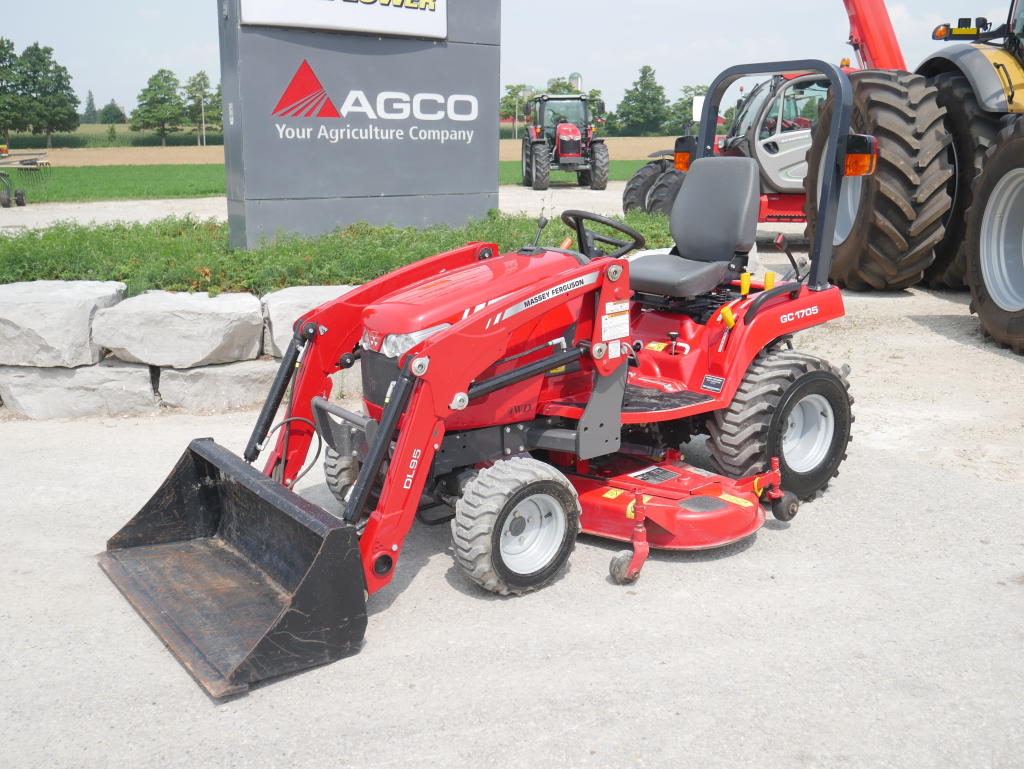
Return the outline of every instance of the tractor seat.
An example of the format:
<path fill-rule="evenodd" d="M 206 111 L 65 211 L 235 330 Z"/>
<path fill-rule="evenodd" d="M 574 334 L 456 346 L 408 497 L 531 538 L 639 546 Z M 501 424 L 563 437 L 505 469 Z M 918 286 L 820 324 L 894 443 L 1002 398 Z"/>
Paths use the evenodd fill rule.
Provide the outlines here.
<path fill-rule="evenodd" d="M 760 185 L 757 162 L 751 158 L 733 157 L 700 158 L 692 163 L 671 210 L 670 229 L 675 245 L 671 252 L 642 255 L 630 263 L 630 286 L 634 291 L 677 298 L 688 298 L 707 293 L 731 278 L 729 266 L 736 255 L 746 256 L 754 245 L 760 202 Z"/>

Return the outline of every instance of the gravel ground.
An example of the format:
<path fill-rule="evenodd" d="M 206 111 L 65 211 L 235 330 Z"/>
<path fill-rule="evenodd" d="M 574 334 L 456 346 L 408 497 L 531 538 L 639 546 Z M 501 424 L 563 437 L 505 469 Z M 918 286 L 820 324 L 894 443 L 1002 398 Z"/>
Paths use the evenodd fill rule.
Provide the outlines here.
<path fill-rule="evenodd" d="M 256 412 L 36 422 L 0 416 L 3 489 L 0 522 L 5 541 L 0 718 L 7 736 L 0 744 L 0 765 L 26 767 L 416 767 L 824 767 L 1019 768 L 1024 740 L 1024 534 L 1018 507 L 1024 486 L 1024 408 L 1020 388 L 1023 361 L 983 340 L 961 294 L 913 290 L 888 294 L 849 294 L 847 317 L 797 337 L 799 347 L 851 365 L 856 421 L 848 460 L 824 497 L 804 507 L 791 525 L 770 522 L 756 536 L 726 549 L 686 554 L 655 553 L 633 587 L 614 586 L 605 575 L 615 544 L 583 536 L 563 577 L 536 594 L 504 600 L 477 589 L 453 566 L 447 527 L 413 527 L 392 585 L 369 599 L 370 620 L 364 649 L 352 658 L 281 680 L 221 705 L 209 700 L 103 575 L 92 557 L 157 487 L 191 437 L 209 436 L 240 452 Z M 302 495 L 337 510 L 318 470 L 300 484 Z"/>

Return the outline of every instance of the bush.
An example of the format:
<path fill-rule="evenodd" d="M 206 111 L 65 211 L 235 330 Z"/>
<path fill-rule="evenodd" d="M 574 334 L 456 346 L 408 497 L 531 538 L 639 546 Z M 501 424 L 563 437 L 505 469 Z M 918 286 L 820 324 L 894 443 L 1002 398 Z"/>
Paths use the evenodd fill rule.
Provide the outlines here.
<path fill-rule="evenodd" d="M 507 216 L 494 212 L 457 229 L 438 225 L 424 230 L 354 224 L 320 237 L 284 236 L 250 251 L 235 250 L 229 247 L 227 225 L 218 222 L 173 217 L 145 224 L 113 224 L 89 226 L 68 223 L 0 239 L 0 283 L 48 279 L 65 280 L 116 280 L 126 282 L 130 296 L 151 289 L 182 291 L 245 291 L 260 295 L 288 286 L 360 284 L 410 262 L 475 241 L 496 242 L 503 253 L 533 241 L 537 221 L 526 216 Z M 666 217 L 632 213 L 625 220 L 646 236 L 650 247 L 671 245 Z M 570 232 L 555 219 L 545 231 L 541 244 L 556 244 Z"/>

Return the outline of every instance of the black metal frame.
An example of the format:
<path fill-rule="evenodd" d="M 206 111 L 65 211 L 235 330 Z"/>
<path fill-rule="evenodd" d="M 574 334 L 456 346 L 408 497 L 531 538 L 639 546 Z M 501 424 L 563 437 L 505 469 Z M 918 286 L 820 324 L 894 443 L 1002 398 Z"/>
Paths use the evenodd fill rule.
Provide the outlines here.
<path fill-rule="evenodd" d="M 810 256 L 811 263 L 808 287 L 814 292 L 830 288 L 829 278 L 832 256 L 834 230 L 838 210 L 840 189 L 847 150 L 846 142 L 839 139 L 849 134 L 853 100 L 853 92 L 848 78 L 838 66 L 820 60 L 804 59 L 740 65 L 730 67 L 717 76 L 710 86 L 703 106 L 696 158 L 712 156 L 718 116 L 722 99 L 729 86 L 742 77 L 783 73 L 819 72 L 828 77 L 832 88 L 834 106 L 825 153 L 825 165 L 833 171 L 821 180 L 821 192 L 818 203 L 818 224 Z"/>

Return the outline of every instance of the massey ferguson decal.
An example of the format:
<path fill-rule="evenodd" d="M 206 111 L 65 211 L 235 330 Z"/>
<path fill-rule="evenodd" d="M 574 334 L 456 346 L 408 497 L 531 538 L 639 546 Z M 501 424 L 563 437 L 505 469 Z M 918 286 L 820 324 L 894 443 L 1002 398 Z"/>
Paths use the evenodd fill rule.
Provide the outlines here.
<path fill-rule="evenodd" d="M 295 141 L 318 140 L 335 144 L 345 141 L 421 141 L 439 143 L 455 142 L 471 144 L 476 130 L 467 128 L 436 128 L 419 124 L 440 121 L 463 123 L 476 121 L 480 115 L 478 97 L 468 94 L 410 93 L 399 91 L 382 91 L 373 95 L 358 89 L 349 90 L 337 108 L 308 62 L 304 59 L 271 114 L 277 117 L 329 119 L 342 119 L 361 116 L 370 125 L 293 125 L 289 123 L 275 122 L 278 139 Z M 413 123 L 406 127 L 377 126 L 376 121 L 408 121 Z"/>

